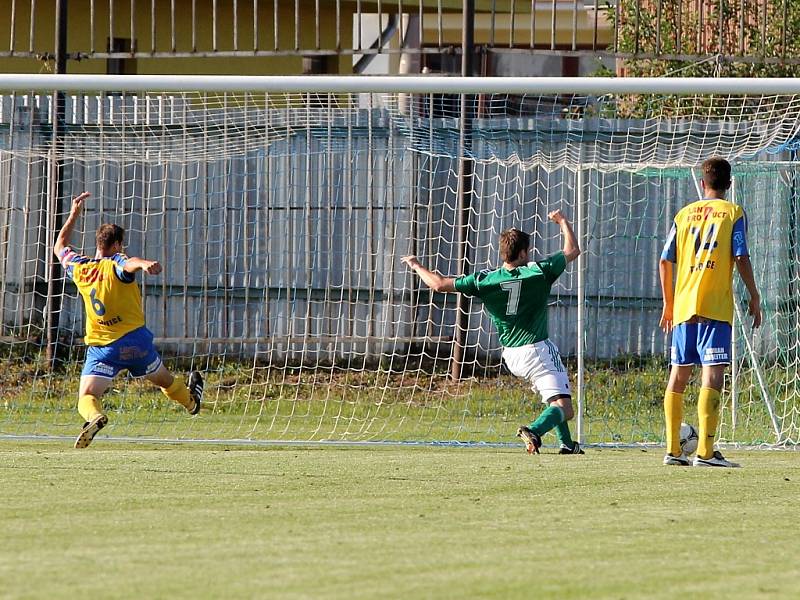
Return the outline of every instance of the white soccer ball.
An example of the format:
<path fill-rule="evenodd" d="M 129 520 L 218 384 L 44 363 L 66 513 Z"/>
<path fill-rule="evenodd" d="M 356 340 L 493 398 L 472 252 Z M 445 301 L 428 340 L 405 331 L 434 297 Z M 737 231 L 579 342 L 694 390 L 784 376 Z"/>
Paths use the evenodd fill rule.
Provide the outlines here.
<path fill-rule="evenodd" d="M 680 445 L 682 450 L 686 455 L 690 455 L 696 452 L 698 445 L 698 440 L 699 438 L 697 430 L 691 425 L 683 422 L 681 425 L 679 437 L 680 437 Z"/>

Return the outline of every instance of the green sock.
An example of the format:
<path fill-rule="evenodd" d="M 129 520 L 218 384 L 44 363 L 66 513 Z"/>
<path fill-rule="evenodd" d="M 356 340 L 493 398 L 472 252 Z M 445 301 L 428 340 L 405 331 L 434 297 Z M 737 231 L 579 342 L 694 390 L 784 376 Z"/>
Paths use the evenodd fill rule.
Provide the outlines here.
<path fill-rule="evenodd" d="M 551 405 L 543 411 L 539 417 L 530 425 L 530 429 L 535 433 L 541 436 L 565 421 L 562 409 L 556 405 Z"/>
<path fill-rule="evenodd" d="M 572 438 L 568 423 L 566 420 L 556 426 L 556 434 L 558 439 L 561 444 L 569 448 L 573 448 L 574 442 Z"/>

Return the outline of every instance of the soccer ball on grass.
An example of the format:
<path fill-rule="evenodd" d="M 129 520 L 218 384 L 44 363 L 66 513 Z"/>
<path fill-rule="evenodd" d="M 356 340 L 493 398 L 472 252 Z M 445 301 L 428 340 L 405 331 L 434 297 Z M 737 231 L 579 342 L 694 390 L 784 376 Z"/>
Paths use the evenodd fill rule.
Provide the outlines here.
<path fill-rule="evenodd" d="M 692 425 L 682 422 L 679 436 L 680 440 L 680 444 L 683 454 L 690 455 L 696 452 L 698 445 L 698 432 Z"/>

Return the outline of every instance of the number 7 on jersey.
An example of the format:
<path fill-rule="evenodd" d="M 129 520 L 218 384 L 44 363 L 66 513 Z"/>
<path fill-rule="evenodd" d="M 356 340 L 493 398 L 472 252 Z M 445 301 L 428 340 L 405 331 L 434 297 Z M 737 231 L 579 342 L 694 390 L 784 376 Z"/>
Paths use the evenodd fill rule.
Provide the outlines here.
<path fill-rule="evenodd" d="M 520 297 L 520 292 L 522 284 L 522 280 L 513 280 L 500 283 L 501 288 L 509 292 L 506 310 L 506 315 L 516 315 L 517 313 Z"/>

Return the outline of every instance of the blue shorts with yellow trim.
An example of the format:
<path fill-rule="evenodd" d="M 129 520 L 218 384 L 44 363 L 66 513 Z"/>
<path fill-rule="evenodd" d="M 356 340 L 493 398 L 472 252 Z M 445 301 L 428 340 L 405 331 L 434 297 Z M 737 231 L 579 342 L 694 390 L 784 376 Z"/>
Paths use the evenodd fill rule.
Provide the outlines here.
<path fill-rule="evenodd" d="M 674 327 L 672 331 L 671 364 L 680 366 L 689 365 L 707 365 L 730 364 L 732 331 L 731 324 L 723 321 L 707 320 L 702 320 L 698 322 L 684 322 Z"/>
<path fill-rule="evenodd" d="M 162 361 L 153 344 L 153 334 L 145 327 L 140 327 L 128 333 L 114 342 L 105 346 L 90 346 L 87 350 L 86 360 L 81 376 L 93 376 L 107 378 L 114 378 L 121 370 L 127 369 L 133 377 L 141 377 L 155 372 L 161 366 Z"/>

